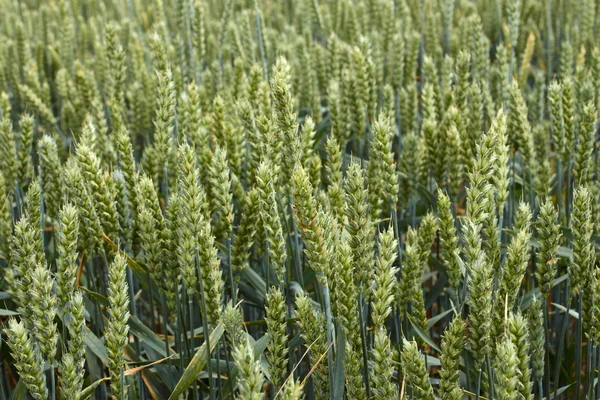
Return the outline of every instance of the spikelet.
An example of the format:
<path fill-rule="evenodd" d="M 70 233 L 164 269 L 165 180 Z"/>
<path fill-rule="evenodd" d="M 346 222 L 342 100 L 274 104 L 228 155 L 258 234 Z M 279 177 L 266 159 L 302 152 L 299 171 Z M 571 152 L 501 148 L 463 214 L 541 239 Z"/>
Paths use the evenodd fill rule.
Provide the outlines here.
<path fill-rule="evenodd" d="M 10 195 L 12 199 L 18 177 L 18 163 L 14 137 L 12 130 L 12 124 L 9 116 L 4 116 L 0 121 L 0 164 L 4 177 L 4 182 L 5 186 L 2 190 Z"/>
<path fill-rule="evenodd" d="M 14 230 L 14 238 L 10 254 L 11 260 L 11 265 L 10 269 L 7 273 L 13 283 L 9 289 L 23 310 L 23 318 L 28 324 L 31 316 L 31 310 L 28 306 L 28 299 L 27 295 L 30 289 L 31 282 L 30 273 L 37 264 L 44 262 L 43 255 L 37 247 L 36 232 L 34 228 L 31 224 L 30 218 L 26 216 L 15 223 Z"/>
<path fill-rule="evenodd" d="M 40 258 L 39 259 L 41 263 L 44 255 L 43 250 L 44 245 L 43 240 L 43 230 L 42 211 L 43 209 L 42 205 L 41 188 L 38 181 L 33 181 L 29 186 L 26 193 L 26 214 L 34 230 L 35 239 L 34 246 L 36 246 Z"/>
<path fill-rule="evenodd" d="M 209 171 L 210 188 L 212 189 L 212 194 L 209 198 L 211 211 L 213 216 L 213 230 L 218 241 L 221 241 L 230 237 L 232 229 L 233 213 L 230 173 L 227 163 L 227 153 L 217 146 L 213 156 Z"/>
<path fill-rule="evenodd" d="M 38 94 L 29 86 L 20 84 L 18 87 L 18 90 L 32 110 L 36 113 L 46 126 L 51 127 L 55 127 L 57 124 L 56 119 L 53 114 L 49 106 L 45 103 L 44 99 L 40 98 Z"/>
<path fill-rule="evenodd" d="M 224 284 L 220 267 L 220 261 L 217 255 L 217 249 L 215 246 L 215 240 L 209 222 L 201 219 L 200 222 L 200 230 L 197 237 L 197 247 L 198 261 L 200 266 L 201 276 L 207 308 L 208 315 L 203 316 L 207 319 L 209 326 L 214 327 L 219 321 L 222 309 L 222 300 Z"/>
<path fill-rule="evenodd" d="M 44 372 L 44 364 L 40 350 L 34 343 L 22 321 L 17 323 L 16 319 L 10 319 L 8 328 L 6 331 L 8 338 L 8 343 L 15 361 L 15 366 L 30 393 L 35 400 L 46 400 L 48 397 L 48 390 L 46 386 L 46 378 Z"/>
<path fill-rule="evenodd" d="M 287 383 L 283 389 L 281 393 L 281 400 L 302 400 L 303 396 L 303 388 L 302 384 L 295 379 L 290 378 L 290 379 Z"/>
<path fill-rule="evenodd" d="M 544 375 L 545 355 L 545 338 L 543 316 L 543 309 L 544 303 L 536 297 L 534 297 L 527 314 L 529 338 L 530 339 L 531 357 L 531 363 L 533 371 L 534 381 L 538 381 L 542 379 Z"/>
<path fill-rule="evenodd" d="M 126 279 L 127 260 L 123 256 L 119 254 L 110 265 L 108 273 L 108 294 L 109 304 L 108 311 L 109 317 L 105 330 L 105 334 L 106 347 L 109 361 L 108 365 L 110 374 L 112 395 L 114 399 L 122 400 L 127 398 L 127 392 L 123 386 L 124 358 L 124 351 L 128 341 L 128 337 L 129 327 L 128 323 L 129 315 L 129 301 L 128 286 Z"/>
<path fill-rule="evenodd" d="M 589 179 L 590 171 L 590 167 L 596 132 L 597 107 L 591 102 L 589 102 L 584 105 L 581 119 L 580 128 L 577 143 L 576 151 L 573 169 L 573 174 L 575 181 L 582 184 L 587 182 Z"/>
<path fill-rule="evenodd" d="M 510 97 L 508 103 L 508 125 L 507 134 L 509 147 L 514 151 L 521 151 L 525 165 L 527 165 L 532 162 L 533 151 L 531 126 L 527 118 L 528 113 L 527 106 L 523 98 L 522 93 L 515 80 L 509 90 Z"/>
<path fill-rule="evenodd" d="M 157 280 L 160 277 L 164 266 L 163 262 L 165 241 L 166 235 L 164 218 L 153 182 L 148 176 L 141 176 L 135 189 L 136 193 L 138 208 L 137 213 L 139 233 L 141 245 L 145 255 L 146 262 L 151 273 Z"/>
<path fill-rule="evenodd" d="M 416 398 L 427 400 L 434 400 L 435 398 L 433 390 L 429 381 L 429 377 L 425 365 L 425 361 L 423 355 L 419 350 L 416 342 L 404 339 L 402 352 L 401 354 L 403 371 L 405 375 L 407 382 L 412 385 L 413 392 Z"/>
<path fill-rule="evenodd" d="M 42 353 L 43 353 L 50 364 L 54 363 L 56 357 L 58 338 L 57 329 L 57 325 L 54 321 L 57 313 L 56 304 L 56 299 L 52 291 L 54 279 L 50 270 L 43 264 L 37 264 L 29 274 L 29 277 L 31 281 L 27 295 L 31 305 L 33 328 L 33 333 Z"/>
<path fill-rule="evenodd" d="M 422 143 L 418 136 L 413 133 L 409 133 L 402 136 L 402 150 L 398 164 L 398 171 L 400 183 L 400 194 L 399 198 L 401 207 L 406 207 L 416 194 L 417 186 L 421 180 L 420 155 L 421 155 Z"/>
<path fill-rule="evenodd" d="M 417 244 L 419 249 L 420 255 L 420 262 L 424 265 L 428 265 L 428 258 L 431 251 L 432 244 L 435 238 L 437 230 L 437 221 L 431 212 L 426 214 L 423 218 L 419 227 L 418 231 L 418 235 Z"/>
<path fill-rule="evenodd" d="M 110 238 L 116 237 L 119 229 L 118 214 L 115 207 L 113 206 L 114 200 L 113 194 L 108 185 L 106 180 L 105 173 L 102 169 L 100 162 L 96 154 L 87 143 L 80 143 L 77 149 L 77 153 L 82 175 L 88 187 L 89 194 L 93 196 L 94 202 L 97 206 L 98 217 L 100 218 L 103 233 Z"/>
<path fill-rule="evenodd" d="M 359 284 L 363 283 L 368 284 L 372 278 L 373 252 L 373 246 L 372 241 L 374 234 L 371 223 L 368 205 L 368 191 L 365 187 L 363 169 L 359 163 L 353 161 L 348 168 L 347 174 L 344 183 L 344 188 L 346 205 L 345 209 L 346 219 L 346 229 L 349 235 L 348 241 L 353 253 L 353 260 L 356 267 L 356 282 Z"/>
<path fill-rule="evenodd" d="M 469 294 L 468 303 L 470 307 L 469 322 L 470 320 L 470 334 L 469 341 L 472 350 L 476 368 L 482 368 L 482 364 L 485 356 L 491 350 L 490 331 L 492 326 L 491 322 L 492 306 L 491 302 L 493 277 L 493 268 L 487 261 L 481 248 L 480 227 L 468 219 L 463 226 L 463 234 L 465 241 L 466 269 L 470 277 L 469 284 Z"/>
<path fill-rule="evenodd" d="M 517 387 L 519 394 L 518 399 L 533 400 L 533 395 L 532 390 L 533 384 L 531 381 L 530 354 L 530 350 L 529 335 L 527 321 L 520 313 L 515 314 L 511 313 L 508 319 L 507 328 L 509 337 L 515 348 L 518 360 L 517 375 L 519 383 Z"/>
<path fill-rule="evenodd" d="M 457 198 L 459 194 L 463 180 L 463 167 L 461 149 L 461 139 L 458 130 L 454 121 L 452 121 L 449 128 L 445 131 L 445 137 L 443 138 L 446 148 L 445 154 L 437 160 L 438 168 L 446 171 L 447 175 L 447 188 L 453 200 Z M 455 107 L 445 115 L 449 116 L 452 111 L 456 112 Z"/>
<path fill-rule="evenodd" d="M 380 114 L 378 119 L 373 125 L 373 140 L 370 144 L 370 160 L 375 162 L 369 162 L 367 170 L 367 184 L 369 196 L 371 219 L 377 222 L 381 216 L 389 213 L 391 207 L 395 206 L 397 189 L 397 177 L 395 172 L 395 168 L 394 156 L 392 152 L 392 144 L 393 134 L 389 120 L 384 114 Z"/>
<path fill-rule="evenodd" d="M 563 153 L 561 153 L 563 165 L 566 167 L 570 165 L 572 154 L 576 148 L 576 127 L 575 104 L 576 98 L 574 83 L 573 79 L 568 78 L 563 81 L 562 99 L 561 97 L 562 109 L 562 116 L 564 135 L 564 142 Z"/>
<path fill-rule="evenodd" d="M 323 359 L 317 366 L 318 359 L 323 355 L 326 355 L 328 347 L 326 334 L 325 336 L 326 323 L 324 314 L 314 309 L 310 299 L 303 292 L 296 297 L 295 303 L 296 307 L 295 315 L 297 319 L 299 327 L 302 329 L 301 336 L 304 341 L 305 346 L 310 346 L 310 357 L 312 366 L 316 368 L 311 378 L 313 381 L 317 398 L 324 399 L 329 396 L 328 363 Z"/>
<path fill-rule="evenodd" d="M 399 290 L 398 294 L 399 300 L 399 311 L 401 316 L 407 316 L 410 307 L 411 308 L 413 319 L 422 329 L 426 329 L 426 318 L 424 306 L 423 291 L 421 281 L 424 269 L 423 259 L 419 243 L 418 233 L 409 227 L 406 237 L 405 250 L 405 256 L 403 262 L 402 275 L 399 284 Z"/>
<path fill-rule="evenodd" d="M 519 369 L 519 360 L 517 356 L 517 349 L 511 340 L 507 338 L 497 344 L 496 352 L 498 356 L 495 363 L 495 374 L 494 391 L 499 399 L 508 400 L 517 400 L 519 395 L 518 387 L 519 383 L 519 379 L 518 375 Z"/>
<path fill-rule="evenodd" d="M 591 281 L 589 285 L 591 292 L 589 301 L 590 305 L 588 313 L 587 323 L 589 327 L 587 335 L 593 342 L 595 344 L 599 343 L 600 339 L 600 280 L 597 273 L 594 273 L 590 279 Z M 536 359 L 534 356 L 533 358 L 534 362 Z"/>
<path fill-rule="evenodd" d="M 178 250 L 179 264 L 181 268 L 182 278 L 189 296 L 193 296 L 196 292 L 198 288 L 198 278 L 194 260 L 197 246 L 196 243 L 200 234 L 201 227 L 206 223 L 205 216 L 206 198 L 200 182 L 199 173 L 196 163 L 196 158 L 193 149 L 187 144 L 181 144 L 179 150 L 180 155 L 179 166 L 179 181 L 178 185 L 183 206 L 182 209 L 182 222 L 180 226 L 179 238 L 180 242 Z"/>
<path fill-rule="evenodd" d="M 480 224 L 489 218 L 489 210 L 494 201 L 492 194 L 494 189 L 490 181 L 493 170 L 493 166 L 496 161 L 496 155 L 493 147 L 483 145 L 486 141 L 488 133 L 482 137 L 482 143 L 477 146 L 477 155 L 472 169 L 469 173 L 470 186 L 466 189 L 467 195 L 467 207 L 466 214 L 473 223 Z"/>
<path fill-rule="evenodd" d="M 442 248 L 442 253 L 450 287 L 457 292 L 462 274 L 458 246 L 458 239 L 455 226 L 455 220 L 452 214 L 451 205 L 449 197 L 440 190 L 438 192 L 438 221 L 440 240 Z"/>
<path fill-rule="evenodd" d="M 85 309 L 81 292 L 77 291 L 71 296 L 69 306 L 70 320 L 67 326 L 70 336 L 68 344 L 68 353 L 63 355 L 59 369 L 60 373 L 59 378 L 59 384 L 66 398 L 79 399 L 83 384 L 85 357 L 85 345 L 84 341 L 85 337 L 84 331 L 85 323 Z"/>
<path fill-rule="evenodd" d="M 508 36 L 508 42 L 512 51 L 516 51 L 517 41 L 519 36 L 519 32 L 521 15 L 521 0 L 509 0 L 506 5 L 506 17 L 508 28 L 509 35 Z"/>
<path fill-rule="evenodd" d="M 591 241 L 591 236 L 593 232 L 593 228 L 591 202 L 591 195 L 588 189 L 584 186 L 579 186 L 574 192 L 572 213 L 571 216 L 571 225 L 573 233 L 572 242 L 573 252 L 573 256 L 568 265 L 568 270 L 571 288 L 574 293 L 581 293 L 586 286 L 588 277 L 595 263 L 595 254 L 594 247 Z"/>
<path fill-rule="evenodd" d="M 548 101 L 548 108 L 551 124 L 551 132 L 553 139 L 554 150 L 559 154 L 561 159 L 564 158 L 565 146 L 566 145 L 564 136 L 563 125 L 562 94 L 562 85 L 555 81 L 552 81 L 548 87 L 548 93 L 547 97 Z"/>
<path fill-rule="evenodd" d="M 240 376 L 238 383 L 239 394 L 236 399 L 243 400 L 259 400 L 263 399 L 262 388 L 264 379 L 259 360 L 255 360 L 254 352 L 247 338 L 245 339 L 235 347 L 233 353 L 233 357 L 235 364 L 239 370 Z"/>
<path fill-rule="evenodd" d="M 171 70 L 167 68 L 166 70 L 158 69 L 157 76 L 157 103 L 156 116 L 154 122 L 155 128 L 154 141 L 154 145 L 157 151 L 158 163 L 161 168 L 167 163 L 169 154 L 173 145 L 173 141 L 172 132 L 175 114 L 175 104 L 176 102 L 175 87 Z"/>
<path fill-rule="evenodd" d="M 269 362 L 270 381 L 274 388 L 278 389 L 283 382 L 287 372 L 287 354 L 288 348 L 285 297 L 281 290 L 273 287 L 267 294 L 266 299 L 266 318 L 267 330 L 270 340 L 267 346 L 268 354 L 267 358 Z"/>
<path fill-rule="evenodd" d="M 336 238 L 333 257 L 332 272 L 333 279 L 332 284 L 332 294 L 333 308 L 338 317 L 340 324 L 346 335 L 347 347 L 350 346 L 352 351 L 359 351 L 361 345 L 359 313 L 358 306 L 358 291 L 354 281 L 354 277 L 352 267 L 352 251 L 347 241 L 342 238 Z M 354 375 L 348 378 L 356 382 L 361 381 L 360 372 L 352 371 Z M 357 389 L 362 385 L 358 384 L 353 386 Z"/>
<path fill-rule="evenodd" d="M 226 335 L 227 340 L 232 347 L 235 348 L 239 346 L 245 339 L 244 333 L 243 318 L 242 314 L 241 309 L 234 307 L 230 301 L 224 308 L 222 316 L 222 320 L 224 327 Z"/>
<path fill-rule="evenodd" d="M 23 114 L 19 122 L 20 128 L 20 145 L 18 148 L 18 155 L 17 159 L 19 164 L 18 181 L 25 185 L 33 176 L 34 172 L 31 153 L 34 137 L 34 119 L 31 115 Z"/>
<path fill-rule="evenodd" d="M 273 166 L 268 162 L 261 162 L 258 168 L 256 176 L 256 183 L 258 191 L 260 226 L 257 230 L 264 235 L 263 242 L 268 251 L 270 261 L 277 274 L 278 279 L 282 284 L 286 277 L 286 262 L 287 256 L 286 245 L 282 227 L 282 222 L 280 217 L 277 194 L 275 190 L 275 182 L 273 178 Z"/>
<path fill-rule="evenodd" d="M 397 241 L 395 240 L 392 227 L 390 227 L 379 235 L 378 255 L 375 265 L 374 285 L 371 292 L 372 302 L 372 314 L 373 324 L 377 327 L 385 327 L 385 322 L 391 311 L 391 305 L 394 298 L 394 291 L 396 284 L 395 274 L 399 271 L 394 265 L 397 255 Z"/>
<path fill-rule="evenodd" d="M 514 228 L 516 232 L 508 247 L 506 261 L 500 271 L 501 275 L 495 300 L 493 321 L 494 337 L 502 337 L 505 327 L 505 315 L 512 312 L 523 279 L 529 262 L 531 233 L 529 227 L 531 216 L 528 204 L 520 203 L 515 220 Z"/>
<path fill-rule="evenodd" d="M 373 368 L 370 372 L 371 374 L 371 380 L 373 387 L 373 398 L 380 400 L 396 398 L 397 389 L 392 380 L 394 371 L 394 367 L 389 356 L 391 349 L 391 344 L 385 328 L 380 328 L 375 331 L 373 347 L 371 357 Z"/>
<path fill-rule="evenodd" d="M 88 185 L 85 184 L 79 163 L 74 159 L 70 159 L 65 165 L 63 172 L 63 181 L 65 188 L 65 200 L 74 204 L 78 211 L 80 223 L 80 232 L 79 245 L 88 252 L 93 253 L 99 250 L 102 232 L 102 228 L 92 195 L 89 191 Z"/>
<path fill-rule="evenodd" d="M 504 207 L 509 195 L 509 148 L 507 144 L 507 120 L 504 114 L 499 113 L 492 122 L 490 129 L 488 133 L 489 139 L 493 144 L 495 158 L 494 170 L 491 178 L 491 182 L 494 188 L 495 194 L 495 200 L 496 210 L 501 217 L 503 215 Z"/>
<path fill-rule="evenodd" d="M 248 259 L 250 256 L 250 250 L 254 243 L 257 227 L 254 223 L 259 216 L 259 197 L 258 190 L 255 188 L 248 192 L 245 201 L 245 207 L 241 217 L 239 225 L 234 237 L 232 251 L 232 268 L 234 273 L 242 271 L 247 265 Z"/>
<path fill-rule="evenodd" d="M 300 139 L 299 141 L 297 117 L 294 108 L 290 84 L 290 67 L 285 58 L 279 58 L 274 66 L 273 77 L 270 83 L 273 101 L 273 107 L 275 114 L 275 120 L 277 128 L 281 132 L 285 147 L 282 162 L 282 176 L 283 182 L 289 182 L 299 160 Z"/>
<path fill-rule="evenodd" d="M 305 120 L 301 130 L 300 141 L 300 148 L 301 154 L 300 161 L 305 169 L 310 174 L 311 182 L 314 188 L 318 188 L 321 181 L 321 162 L 320 158 L 314 149 L 316 136 L 315 123 L 311 117 L 307 117 Z"/>
<path fill-rule="evenodd" d="M 61 200 L 60 179 L 59 175 L 60 165 L 56 141 L 48 135 L 44 135 L 38 144 L 38 152 L 40 160 L 40 173 L 42 177 L 42 184 L 45 208 L 46 214 L 53 218 L 57 217 Z"/>
<path fill-rule="evenodd" d="M 77 261 L 78 253 L 77 240 L 79 233 L 79 218 L 77 208 L 68 202 L 63 207 L 59 215 L 58 254 L 56 262 L 57 266 L 56 278 L 57 282 L 57 301 L 59 309 L 63 309 L 72 296 L 74 292 L 77 267 Z"/>
<path fill-rule="evenodd" d="M 557 272 L 557 265 L 559 260 L 557 256 L 562 234 L 561 236 L 560 226 L 558 222 L 558 212 L 550 199 L 547 199 L 541 207 L 536 225 L 537 236 L 540 244 L 538 262 L 536 276 L 540 291 L 544 299 L 548 297 L 550 291 L 553 285 L 553 281 Z"/>
<path fill-rule="evenodd" d="M 460 315 L 456 315 L 444 333 L 442 341 L 440 360 L 442 368 L 440 372 L 440 397 L 444 400 L 457 400 L 462 399 L 463 394 L 460 385 L 460 356 L 464 348 L 466 342 L 465 337 L 466 326 L 465 322 Z"/>
<path fill-rule="evenodd" d="M 12 238 L 12 231 L 13 219 L 11 203 L 9 199 L 10 196 L 5 192 L 4 175 L 0 171 L 0 259 L 8 260 Z M 5 275 L 5 279 L 10 279 L 10 275 L 12 275 L 8 269 Z M 13 285 L 9 281 L 9 290 Z"/>
<path fill-rule="evenodd" d="M 500 285 L 500 290 L 509 295 L 509 308 L 516 300 L 521 281 L 526 270 L 530 255 L 530 246 L 531 234 L 530 230 L 531 212 L 528 204 L 524 203 L 520 203 L 517 211 L 515 217 L 514 227 L 516 234 L 511 241 L 508 249 L 507 260 L 502 270 L 502 281 Z"/>
<path fill-rule="evenodd" d="M 328 229 L 331 223 L 331 216 L 326 214 L 323 210 L 319 208 L 313 193 L 312 185 L 310 184 L 309 177 L 302 167 L 298 166 L 294 172 L 291 183 L 292 193 L 294 200 L 294 217 L 297 223 L 306 247 L 304 251 L 310 266 L 318 275 L 324 285 L 323 278 L 327 278 L 330 271 L 331 242 L 328 236 L 330 233 Z"/>

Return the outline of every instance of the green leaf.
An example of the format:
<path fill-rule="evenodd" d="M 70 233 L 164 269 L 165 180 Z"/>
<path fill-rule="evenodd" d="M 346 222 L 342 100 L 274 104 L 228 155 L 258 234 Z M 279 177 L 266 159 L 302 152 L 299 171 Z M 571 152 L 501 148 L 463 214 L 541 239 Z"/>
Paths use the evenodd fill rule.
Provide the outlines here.
<path fill-rule="evenodd" d="M 411 324 L 418 336 L 422 339 L 435 350 L 439 353 L 441 353 L 441 351 L 439 348 L 427 334 L 415 323 L 413 321 L 410 315 L 408 315 L 408 318 Z"/>
<path fill-rule="evenodd" d="M 570 384 L 562 387 L 557 390 L 557 391 L 552 393 L 548 398 L 549 398 L 555 399 L 576 383 L 574 382 Z M 544 400 L 548 399 L 545 397 L 542 399 Z"/>
<path fill-rule="evenodd" d="M 427 326 L 428 328 L 432 328 L 435 324 L 445 317 L 445 316 L 454 311 L 453 309 L 449 309 L 440 314 L 437 315 L 431 318 L 427 321 Z"/>
<path fill-rule="evenodd" d="M 333 400 L 339 400 L 343 399 L 344 390 L 345 382 L 344 367 L 346 340 L 344 330 L 340 328 L 338 331 L 336 346 L 336 359 L 334 365 L 332 388 L 333 392 Z M 326 360 L 321 361 L 326 363 Z"/>
<path fill-rule="evenodd" d="M 104 345 L 100 339 L 91 331 L 86 327 L 84 328 L 85 336 L 85 342 L 88 348 L 101 360 L 104 365 L 108 365 L 108 357 L 106 349 Z"/>
<path fill-rule="evenodd" d="M 18 314 L 20 313 L 9 310 L 4 309 L 0 309 L 0 316 L 13 316 L 20 315 Z"/>
<path fill-rule="evenodd" d="M 428 355 L 427 356 L 427 366 L 430 367 L 441 366 L 441 362 L 438 358 Z"/>
<path fill-rule="evenodd" d="M 246 268 L 239 274 L 243 282 L 247 283 L 248 286 L 255 290 L 250 290 L 244 285 L 240 284 L 240 291 L 243 290 L 243 294 L 251 296 L 249 298 L 253 301 L 258 305 L 264 304 L 266 299 L 266 284 L 264 280 L 251 268 Z"/>
<path fill-rule="evenodd" d="M 14 400 L 25 400 L 28 392 L 23 380 L 20 379 L 18 383 L 13 392 L 11 399 Z"/>
<path fill-rule="evenodd" d="M 108 299 L 100 294 L 81 286 L 80 289 L 81 290 L 88 294 L 91 298 L 96 300 L 102 305 L 107 308 L 109 307 L 109 303 Z"/>
<path fill-rule="evenodd" d="M 145 343 L 163 357 L 167 357 L 172 354 L 173 354 L 171 349 L 171 354 L 166 354 L 165 344 L 164 340 L 160 338 L 149 328 L 145 325 L 135 316 L 131 315 L 129 319 L 128 323 L 130 327 L 130 332 L 140 340 Z"/>
<path fill-rule="evenodd" d="M 209 360 L 211 353 L 224 332 L 224 328 L 222 323 L 219 324 L 210 335 L 210 339 L 211 347 L 209 352 L 207 348 L 206 342 L 202 344 L 190 362 L 176 386 L 173 392 L 169 398 L 169 400 L 175 399 L 183 393 L 194 381 Z"/>
<path fill-rule="evenodd" d="M 103 382 L 110 380 L 110 378 L 106 377 L 101 379 L 97 380 L 88 386 L 82 391 L 80 396 L 80 400 L 86 400 L 91 397 L 94 393 L 97 387 Z"/>
<path fill-rule="evenodd" d="M 265 334 L 259 339 L 253 342 L 252 344 L 255 358 L 257 359 L 261 357 L 265 350 L 270 340 L 269 336 Z"/>

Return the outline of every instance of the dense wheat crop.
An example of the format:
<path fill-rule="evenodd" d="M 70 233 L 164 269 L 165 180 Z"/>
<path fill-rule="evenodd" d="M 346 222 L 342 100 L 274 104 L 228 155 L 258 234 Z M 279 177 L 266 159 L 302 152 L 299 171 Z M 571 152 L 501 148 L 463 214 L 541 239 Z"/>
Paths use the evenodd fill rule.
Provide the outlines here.
<path fill-rule="evenodd" d="M 509 400 L 600 399 L 600 278 L 596 254 L 600 240 L 600 168 L 598 128 L 600 96 L 600 0 L 0 0 L 0 399 L 211 399 L 326 399 Z"/>

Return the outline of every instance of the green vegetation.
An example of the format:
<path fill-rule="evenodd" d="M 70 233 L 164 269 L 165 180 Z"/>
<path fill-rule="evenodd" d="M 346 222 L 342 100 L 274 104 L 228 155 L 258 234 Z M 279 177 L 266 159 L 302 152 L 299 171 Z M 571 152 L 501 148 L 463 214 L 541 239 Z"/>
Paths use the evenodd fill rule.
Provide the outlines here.
<path fill-rule="evenodd" d="M 600 240 L 600 159 L 598 153 L 600 102 L 600 1 L 591 0 L 0 0 L 0 399 L 243 399 L 511 400 L 600 399 L 600 279 L 596 254 Z"/>

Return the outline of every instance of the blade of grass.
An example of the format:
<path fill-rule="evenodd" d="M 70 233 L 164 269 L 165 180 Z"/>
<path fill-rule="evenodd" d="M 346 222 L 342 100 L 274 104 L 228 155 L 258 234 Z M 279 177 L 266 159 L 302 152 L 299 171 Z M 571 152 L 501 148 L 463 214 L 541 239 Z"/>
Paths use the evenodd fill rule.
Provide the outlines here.
<path fill-rule="evenodd" d="M 214 347 L 224 332 L 224 327 L 222 323 L 219 323 L 209 336 L 213 344 L 213 345 L 208 352 L 208 345 L 209 340 L 206 340 L 200 347 L 190 362 L 169 398 L 169 400 L 177 399 L 181 394 L 190 387 L 202 370 L 209 360 L 210 354 L 214 349 Z"/>

